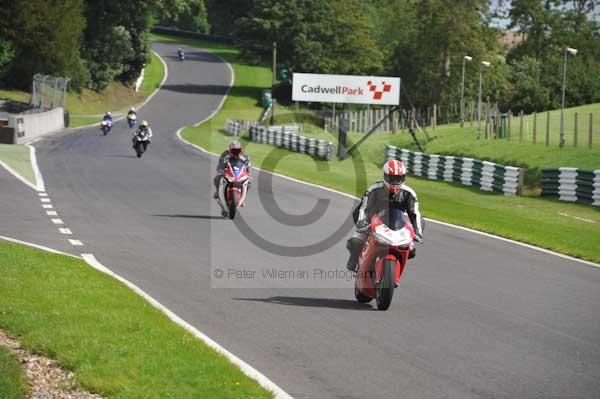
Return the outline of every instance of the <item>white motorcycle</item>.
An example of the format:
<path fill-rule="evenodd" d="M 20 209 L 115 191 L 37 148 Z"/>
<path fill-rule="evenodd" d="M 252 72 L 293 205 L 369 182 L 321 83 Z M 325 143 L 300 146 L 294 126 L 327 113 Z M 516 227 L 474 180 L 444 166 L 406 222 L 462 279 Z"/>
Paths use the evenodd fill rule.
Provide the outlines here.
<path fill-rule="evenodd" d="M 133 140 L 134 141 L 134 145 L 133 146 L 136 152 L 138 158 L 141 158 L 142 154 L 146 151 L 147 147 L 150 142 L 150 138 L 148 132 L 146 131 L 139 130 L 139 131 L 135 133 Z"/>

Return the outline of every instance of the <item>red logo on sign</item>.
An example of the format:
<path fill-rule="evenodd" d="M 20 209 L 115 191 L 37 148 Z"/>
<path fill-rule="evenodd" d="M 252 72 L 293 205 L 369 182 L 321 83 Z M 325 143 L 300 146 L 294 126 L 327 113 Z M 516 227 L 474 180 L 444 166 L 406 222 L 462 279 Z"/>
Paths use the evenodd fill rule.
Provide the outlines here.
<path fill-rule="evenodd" d="M 373 94 L 373 99 L 377 100 L 381 100 L 383 93 L 390 92 L 391 90 L 391 84 L 387 84 L 383 81 L 381 85 L 381 90 L 377 90 L 378 85 L 374 84 L 372 84 L 372 81 L 368 81 L 367 83 L 369 87 L 369 91 L 374 93 Z"/>

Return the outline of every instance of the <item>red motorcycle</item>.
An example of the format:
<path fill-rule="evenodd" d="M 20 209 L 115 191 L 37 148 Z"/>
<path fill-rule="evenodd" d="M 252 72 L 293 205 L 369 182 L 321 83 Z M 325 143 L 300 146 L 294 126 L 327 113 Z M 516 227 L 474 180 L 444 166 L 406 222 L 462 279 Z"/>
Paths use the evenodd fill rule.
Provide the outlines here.
<path fill-rule="evenodd" d="M 228 162 L 224 170 L 223 178 L 225 181 L 223 195 L 227 207 L 224 207 L 220 199 L 218 201 L 221 206 L 224 216 L 234 219 L 238 207 L 242 205 L 246 199 L 247 192 L 251 177 L 248 171 L 248 165 L 243 161 L 239 159 L 234 159 Z"/>
<path fill-rule="evenodd" d="M 369 234 L 359 258 L 357 275 L 355 281 L 355 297 L 359 302 L 367 303 L 376 298 L 378 310 L 387 310 L 391 303 L 394 291 L 398 284 L 403 271 L 407 264 L 410 252 L 414 244 L 415 235 L 413 227 L 409 219 L 401 210 L 391 209 L 387 216 L 384 211 L 372 216 L 370 225 L 367 227 Z"/>

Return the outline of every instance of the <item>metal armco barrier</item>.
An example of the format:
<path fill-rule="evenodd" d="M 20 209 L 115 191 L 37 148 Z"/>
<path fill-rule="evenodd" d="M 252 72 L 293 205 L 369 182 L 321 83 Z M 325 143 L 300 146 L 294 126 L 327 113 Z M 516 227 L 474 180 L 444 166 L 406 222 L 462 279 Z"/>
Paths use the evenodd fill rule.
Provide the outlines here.
<path fill-rule="evenodd" d="M 542 197 L 557 199 L 562 201 L 577 202 L 596 206 L 600 206 L 600 170 L 586 170 L 574 168 L 561 167 L 557 169 L 544 169 L 542 173 Z"/>
<path fill-rule="evenodd" d="M 317 158 L 328 160 L 332 160 L 335 153 L 335 147 L 333 143 L 322 140 L 301 136 L 297 134 L 301 129 L 296 125 L 276 126 L 269 127 L 257 125 L 258 126 L 251 126 L 249 130 L 249 137 L 251 141 L 267 144 L 288 149 L 292 151 L 307 154 Z"/>
<path fill-rule="evenodd" d="M 458 182 L 464 185 L 477 187 L 483 191 L 501 192 L 507 195 L 519 195 L 523 186 L 524 169 L 520 168 L 502 165 L 476 159 L 415 152 L 409 150 L 387 145 L 386 149 L 387 159 L 397 159 L 403 161 L 411 174 L 434 180 L 442 180 L 450 182 Z"/>

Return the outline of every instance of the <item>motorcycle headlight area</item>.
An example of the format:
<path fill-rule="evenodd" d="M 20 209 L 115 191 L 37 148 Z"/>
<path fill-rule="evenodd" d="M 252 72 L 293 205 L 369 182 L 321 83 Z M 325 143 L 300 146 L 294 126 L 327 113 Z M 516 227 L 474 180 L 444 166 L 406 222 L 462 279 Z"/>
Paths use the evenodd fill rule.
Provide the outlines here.
<path fill-rule="evenodd" d="M 398 230 L 393 230 L 384 225 L 381 225 L 376 227 L 374 234 L 375 238 L 381 243 L 389 245 L 398 247 L 405 246 L 409 245 L 412 240 L 410 236 L 410 232 L 405 228 Z"/>

